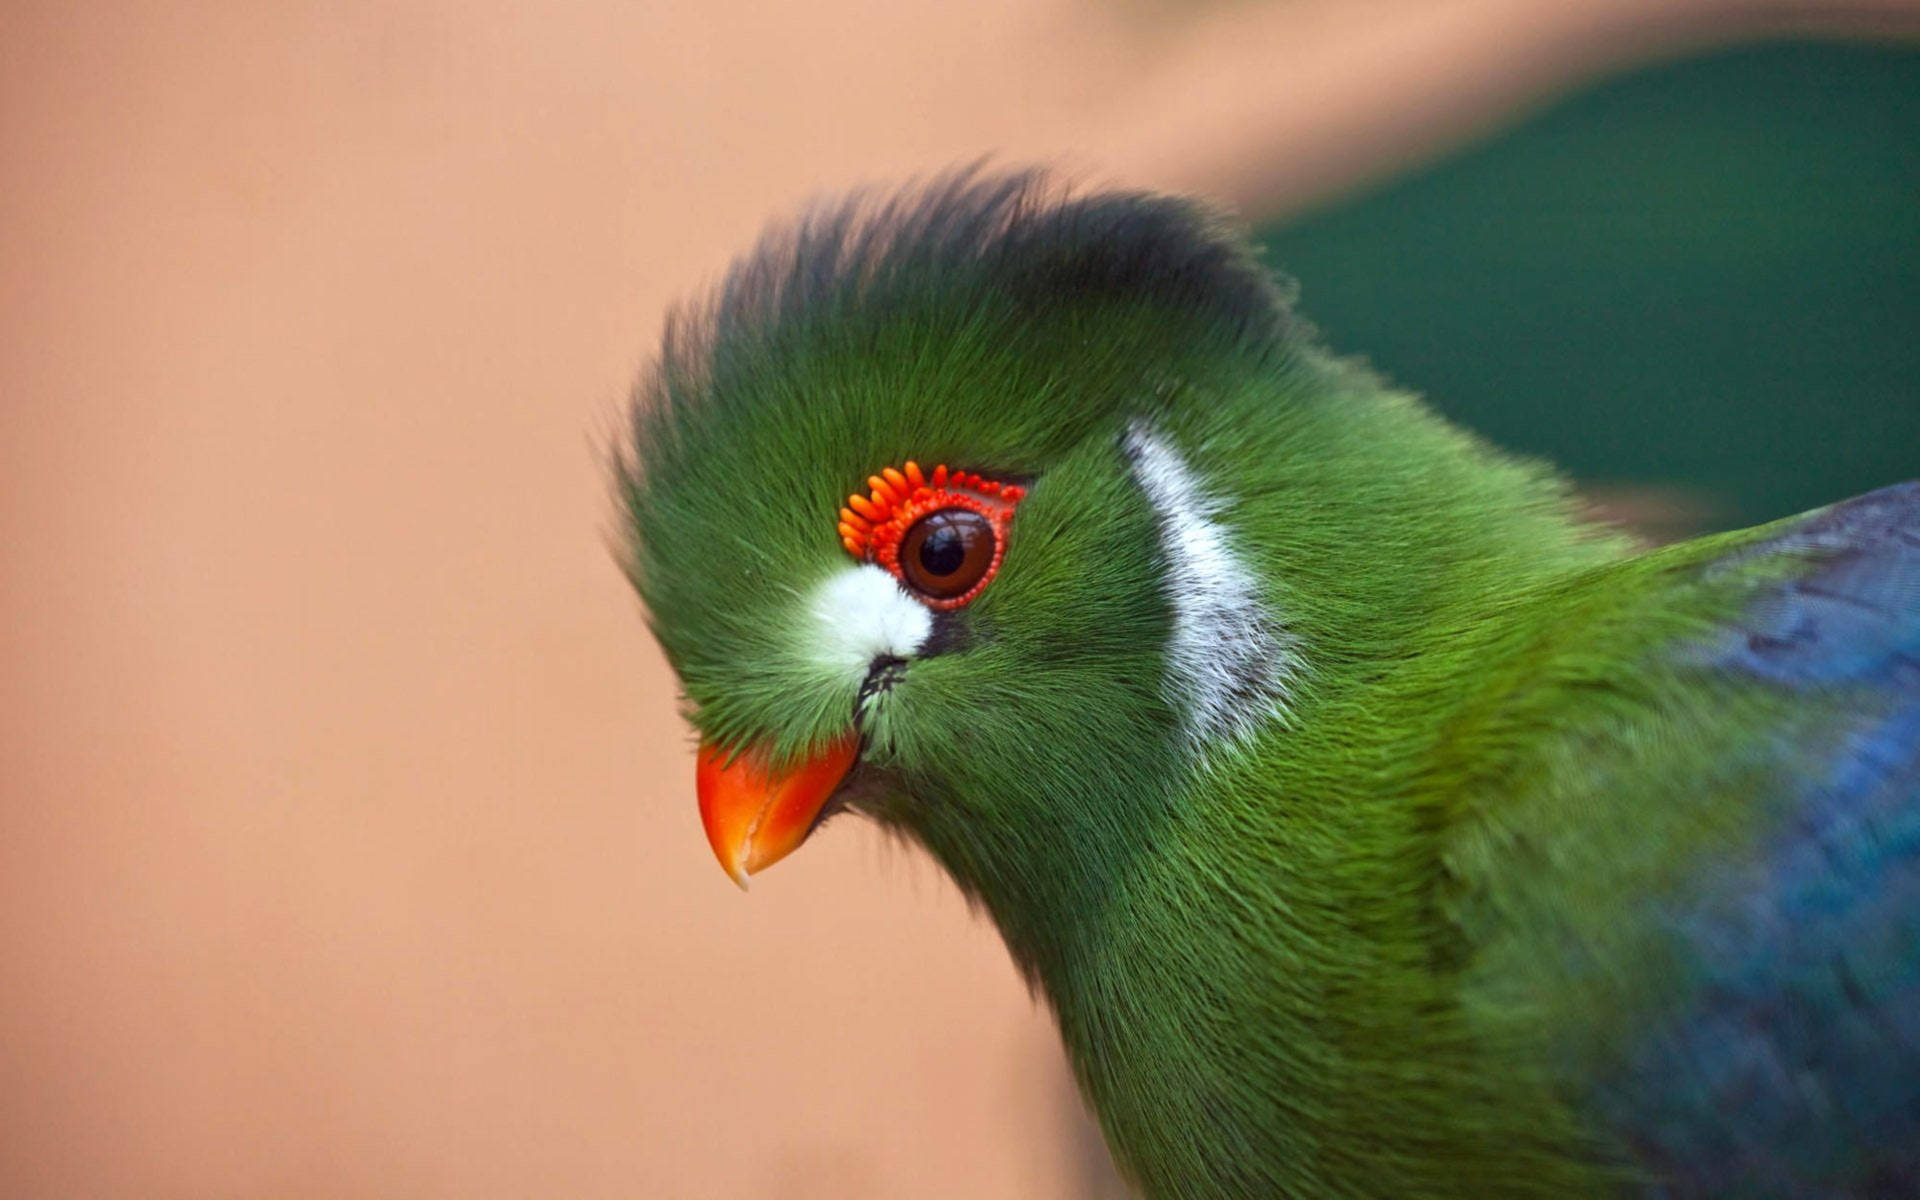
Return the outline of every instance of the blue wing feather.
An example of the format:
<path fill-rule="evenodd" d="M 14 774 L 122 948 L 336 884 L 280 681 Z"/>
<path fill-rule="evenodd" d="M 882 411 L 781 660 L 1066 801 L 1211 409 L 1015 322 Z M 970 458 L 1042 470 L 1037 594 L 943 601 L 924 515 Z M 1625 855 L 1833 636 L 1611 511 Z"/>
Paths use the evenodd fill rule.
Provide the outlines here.
<path fill-rule="evenodd" d="M 1717 569 L 1740 569 L 1758 556 L 1788 554 L 1807 561 L 1807 570 L 1769 590 L 1707 655 L 1707 667 L 1760 686 L 1790 690 L 1834 719 L 1797 724 L 1778 733 L 1776 828 L 1744 867 L 1711 875 L 1680 902 L 1663 902 L 1658 918 L 1697 982 L 1685 1008 L 1656 1023 L 1595 1092 L 1600 1115 L 1655 1177 L 1657 1195 L 1920 1196 L 1920 484 L 1905 484 L 1835 505 L 1740 553 Z"/>

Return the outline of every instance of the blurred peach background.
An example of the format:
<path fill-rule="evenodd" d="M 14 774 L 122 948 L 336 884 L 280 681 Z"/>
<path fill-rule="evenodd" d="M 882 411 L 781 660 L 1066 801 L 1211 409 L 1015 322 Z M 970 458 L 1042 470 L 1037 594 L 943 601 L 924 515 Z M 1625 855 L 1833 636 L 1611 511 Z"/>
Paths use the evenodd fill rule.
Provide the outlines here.
<path fill-rule="evenodd" d="M 1913 23 L 1911 4 L 1554 3 L 1549 0 L 1030 0 L 471 4 L 9 4 L 0 14 L 0 452 L 4 474 L 0 663 L 0 1192 L 10 1196 L 1075 1196 L 1114 1189 L 1042 1014 L 1016 980 L 995 937 L 925 861 L 846 820 L 740 896 L 710 860 L 693 809 L 690 748 L 667 675 L 607 548 L 613 525 L 601 455 L 669 300 L 711 279 L 765 220 L 813 194 L 978 157 L 1057 162 L 1092 180 L 1204 190 L 1259 216 L 1294 210 L 1495 126 L 1538 97 L 1608 68 L 1711 41 L 1792 29 L 1876 30 Z"/>

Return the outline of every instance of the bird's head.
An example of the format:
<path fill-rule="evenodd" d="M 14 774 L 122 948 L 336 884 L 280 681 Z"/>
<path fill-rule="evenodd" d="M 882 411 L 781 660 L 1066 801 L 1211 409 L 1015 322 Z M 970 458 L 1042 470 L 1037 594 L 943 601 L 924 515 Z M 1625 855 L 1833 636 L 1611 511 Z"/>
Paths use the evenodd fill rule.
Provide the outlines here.
<path fill-rule="evenodd" d="M 1284 306 L 1242 242 L 1189 202 L 1135 193 L 1061 197 L 1036 176 L 961 174 L 890 199 L 856 198 L 766 237 L 705 303 L 677 314 L 636 400 L 632 442 L 619 461 L 631 572 L 700 735 L 698 801 L 713 851 L 737 882 L 793 851 L 832 810 L 860 810 L 924 842 L 972 892 L 1032 895 L 1062 878 L 1103 869 L 1207 743 L 1230 740 L 1283 705 L 1291 647 L 1221 518 L 1225 501 L 1194 467 L 1188 447 L 1206 436 L 1191 417 L 1257 361 L 1266 373 L 1286 369 L 1290 340 Z"/>

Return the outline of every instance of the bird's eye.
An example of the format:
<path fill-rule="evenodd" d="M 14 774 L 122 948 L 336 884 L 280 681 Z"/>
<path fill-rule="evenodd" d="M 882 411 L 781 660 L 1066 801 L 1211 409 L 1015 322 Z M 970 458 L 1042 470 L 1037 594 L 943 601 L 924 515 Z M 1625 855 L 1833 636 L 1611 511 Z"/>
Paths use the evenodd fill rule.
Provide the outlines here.
<path fill-rule="evenodd" d="M 991 580 L 1003 557 L 1014 509 L 1026 495 L 1023 486 L 941 466 L 928 473 L 909 460 L 900 470 L 890 467 L 868 479 L 869 492 L 853 494 L 839 514 L 838 534 L 846 551 L 858 559 L 879 564 L 931 608 L 952 610 L 970 603 Z"/>
<path fill-rule="evenodd" d="M 902 579 L 916 591 L 938 599 L 948 599 L 966 593 L 983 578 L 994 562 L 996 541 L 993 527 L 983 515 L 961 507 L 932 512 L 911 525 L 901 542 L 898 558 Z"/>

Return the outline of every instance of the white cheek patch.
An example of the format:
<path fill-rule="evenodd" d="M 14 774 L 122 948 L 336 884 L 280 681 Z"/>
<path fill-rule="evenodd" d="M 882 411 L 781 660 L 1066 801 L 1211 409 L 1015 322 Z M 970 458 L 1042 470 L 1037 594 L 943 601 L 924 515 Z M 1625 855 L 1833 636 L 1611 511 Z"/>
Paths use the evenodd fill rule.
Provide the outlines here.
<path fill-rule="evenodd" d="M 1123 442 L 1136 480 L 1156 514 L 1167 573 L 1164 586 L 1174 614 L 1165 685 L 1168 694 L 1185 715 L 1189 744 L 1198 753 L 1223 740 L 1230 744 L 1246 740 L 1268 720 L 1285 716 L 1289 682 L 1298 674 L 1297 642 L 1261 602 L 1257 578 L 1232 545 L 1229 529 L 1215 518 L 1226 506 L 1207 494 L 1173 445 L 1142 424 L 1130 427 Z"/>
<path fill-rule="evenodd" d="M 932 616 L 927 608 L 910 597 L 883 568 L 870 564 L 844 568 L 823 582 L 808 601 L 812 639 L 810 652 L 820 664 L 858 680 L 864 678 L 873 660 L 886 655 L 908 659 L 924 645 L 932 630 Z"/>

